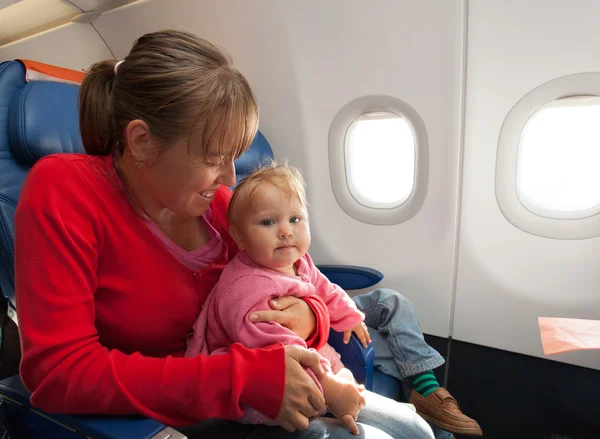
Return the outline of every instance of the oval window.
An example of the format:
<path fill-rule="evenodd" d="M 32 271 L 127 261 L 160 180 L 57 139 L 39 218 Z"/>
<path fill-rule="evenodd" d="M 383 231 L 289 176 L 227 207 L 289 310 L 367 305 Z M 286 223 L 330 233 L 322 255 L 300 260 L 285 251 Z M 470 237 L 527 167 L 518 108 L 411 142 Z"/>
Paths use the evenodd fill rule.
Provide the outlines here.
<path fill-rule="evenodd" d="M 557 239 L 585 239 L 600 236 L 600 126 L 600 72 L 585 72 L 559 77 L 540 85 L 523 96 L 507 114 L 500 131 L 496 167 L 496 197 L 501 211 L 507 220 L 525 232 L 542 237 Z"/>
<path fill-rule="evenodd" d="M 412 218 L 420 209 L 426 197 L 428 181 L 428 141 L 427 130 L 421 116 L 407 103 L 394 97 L 383 95 L 370 95 L 357 98 L 341 108 L 332 122 L 329 133 L 329 159 L 332 188 L 337 201 L 344 211 L 356 219 L 368 224 L 387 225 L 397 224 Z"/>

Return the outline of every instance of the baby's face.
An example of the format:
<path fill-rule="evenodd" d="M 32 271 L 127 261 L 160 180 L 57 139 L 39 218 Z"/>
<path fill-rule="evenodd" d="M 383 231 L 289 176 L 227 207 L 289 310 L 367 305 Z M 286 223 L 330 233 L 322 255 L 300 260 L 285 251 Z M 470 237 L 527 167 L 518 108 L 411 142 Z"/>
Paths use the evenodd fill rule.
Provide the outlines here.
<path fill-rule="evenodd" d="M 289 194 L 268 183 L 264 183 L 256 187 L 252 195 L 251 203 L 246 203 L 247 209 L 240 215 L 240 219 L 236 224 L 238 231 L 237 241 L 240 249 L 245 250 L 250 258 L 258 264 L 281 272 L 290 267 L 307 252 L 311 241 L 307 210 L 295 194 Z"/>

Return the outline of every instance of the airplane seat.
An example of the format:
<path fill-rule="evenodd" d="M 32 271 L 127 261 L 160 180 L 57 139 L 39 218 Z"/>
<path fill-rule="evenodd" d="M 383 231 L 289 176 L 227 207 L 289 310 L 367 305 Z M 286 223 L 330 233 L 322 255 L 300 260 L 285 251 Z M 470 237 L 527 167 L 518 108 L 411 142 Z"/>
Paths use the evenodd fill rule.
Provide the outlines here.
<path fill-rule="evenodd" d="M 20 61 L 7 61 L 0 64 L 0 231 L 0 252 L 1 256 L 0 271 L 0 288 L 8 303 L 8 315 L 18 326 L 18 314 L 15 306 L 14 291 L 14 216 L 22 185 L 29 169 L 39 159 L 50 154 L 84 152 L 79 132 L 77 109 L 78 86 L 52 82 L 25 82 L 25 66 Z M 73 416 L 45 413 L 30 406 L 29 393 L 17 375 L 0 380 L 0 406 L 1 418 L 10 438 L 78 438 L 85 437 L 109 439 L 125 437 L 135 439 L 164 438 L 172 432 L 172 439 L 185 437 L 156 421 L 139 416 Z"/>
<path fill-rule="evenodd" d="M 272 149 L 263 134 L 259 131 L 249 149 L 240 157 L 235 161 L 236 177 L 236 182 L 238 183 L 258 168 L 263 163 L 274 158 Z"/>
<path fill-rule="evenodd" d="M 79 130 L 77 108 L 78 86 L 64 83 L 35 81 L 25 82 L 25 66 L 19 61 L 0 62 L 0 231 L 0 288 L 8 303 L 8 315 L 18 326 L 18 311 L 15 306 L 14 293 L 14 216 L 22 185 L 29 170 L 37 160 L 49 154 L 84 152 Z M 29 400 L 30 393 L 25 387 L 17 374 L 0 381 L 0 420 L 11 438 L 75 438 L 86 437 L 108 439 L 127 437 L 133 439 L 184 438 L 181 434 L 157 421 L 139 416 L 75 416 L 46 413 L 31 406 Z M 373 388 L 373 348 L 364 349 L 355 336 L 347 346 L 341 342 L 341 334 L 332 331 L 329 341 L 342 355 L 342 360 L 368 389 Z M 364 288 L 380 281 L 383 275 L 375 270 L 342 266 L 323 266 L 322 271 L 345 289 Z M 236 169 L 243 177 L 267 157 L 273 156 L 270 146 L 260 132 L 248 152 L 236 161 Z"/>

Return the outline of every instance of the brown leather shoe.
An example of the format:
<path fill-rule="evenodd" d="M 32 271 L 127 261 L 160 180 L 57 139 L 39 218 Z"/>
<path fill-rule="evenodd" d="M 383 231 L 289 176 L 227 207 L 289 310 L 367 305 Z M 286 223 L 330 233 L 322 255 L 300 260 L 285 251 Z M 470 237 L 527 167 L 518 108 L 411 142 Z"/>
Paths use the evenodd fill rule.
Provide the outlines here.
<path fill-rule="evenodd" d="M 440 387 L 426 397 L 421 396 L 417 391 L 413 390 L 408 401 L 415 406 L 418 413 L 426 420 L 447 431 L 458 434 L 473 436 L 482 436 L 482 430 L 476 421 L 463 414 L 460 409 L 456 401 L 445 388 Z"/>

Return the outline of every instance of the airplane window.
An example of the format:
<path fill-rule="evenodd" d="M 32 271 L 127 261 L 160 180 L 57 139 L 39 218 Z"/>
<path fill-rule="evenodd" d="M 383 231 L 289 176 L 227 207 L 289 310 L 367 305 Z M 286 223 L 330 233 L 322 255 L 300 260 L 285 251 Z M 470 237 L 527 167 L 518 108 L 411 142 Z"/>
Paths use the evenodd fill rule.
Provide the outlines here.
<path fill-rule="evenodd" d="M 401 117 L 395 114 L 387 112 L 374 112 L 364 114 L 355 119 L 347 130 L 345 138 L 345 159 L 347 183 L 353 197 L 364 206 L 377 209 L 389 209 L 401 206 L 410 196 L 415 186 L 415 137 L 408 123 Z"/>
<path fill-rule="evenodd" d="M 593 96 L 578 96 L 553 101 L 536 111 L 525 124 L 520 136 L 517 156 L 516 185 L 518 198 L 526 208 L 536 214 L 551 218 L 567 214 L 571 218 L 582 218 L 600 211 L 600 136 L 600 98 Z"/>
<path fill-rule="evenodd" d="M 408 220 L 419 212 L 427 195 L 429 166 L 429 150 L 427 129 L 423 120 L 418 113 L 410 104 L 395 97 L 384 95 L 367 95 L 356 98 L 342 107 L 332 121 L 329 132 L 329 154 L 330 176 L 334 195 L 339 205 L 347 214 L 364 223 L 380 225 L 395 225 Z"/>
<path fill-rule="evenodd" d="M 500 130 L 496 160 L 496 174 L 495 189 L 497 202 L 504 217 L 517 228 L 536 236 L 555 239 L 587 239 L 600 236 L 600 123 L 600 72 L 584 72 L 558 77 L 540 85 L 525 94 L 508 112 Z"/>

